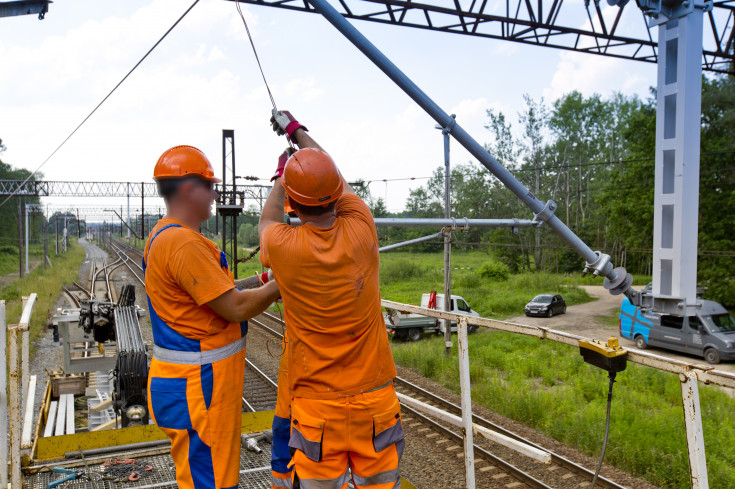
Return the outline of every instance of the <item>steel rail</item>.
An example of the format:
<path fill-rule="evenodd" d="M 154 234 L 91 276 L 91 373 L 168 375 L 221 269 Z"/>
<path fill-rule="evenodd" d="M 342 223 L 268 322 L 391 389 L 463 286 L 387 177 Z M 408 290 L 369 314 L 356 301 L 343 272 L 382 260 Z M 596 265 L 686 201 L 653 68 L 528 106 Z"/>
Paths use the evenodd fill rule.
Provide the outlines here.
<path fill-rule="evenodd" d="M 552 489 L 551 487 L 540 481 L 511 464 L 492 454 L 483 448 L 475 444 L 473 448 L 476 455 L 496 465 L 509 475 L 533 488 L 548 489 Z M 463 436 L 442 425 L 404 404 L 401 404 L 401 410 L 405 413 L 417 418 L 422 422 L 428 425 L 436 431 L 448 437 L 453 439 L 461 444 L 463 441 Z"/>
<path fill-rule="evenodd" d="M 267 386 L 273 389 L 277 392 L 277 384 L 253 363 L 253 362 L 246 358 L 246 367 L 255 373 L 258 378 L 265 382 Z M 246 408 L 252 412 L 257 412 L 254 406 L 243 396 L 241 399 L 243 404 Z"/>
<path fill-rule="evenodd" d="M 260 321 L 252 317 L 248 322 L 260 327 L 266 330 L 275 336 L 282 340 L 283 338 L 283 334 L 266 325 Z M 269 316 L 265 316 L 275 320 L 279 320 L 278 318 L 274 318 Z M 265 315 L 265 312 L 260 315 Z"/>
<path fill-rule="evenodd" d="M 126 254 L 124 249 L 117 245 L 115 241 L 110 240 L 110 244 L 113 250 L 124 262 L 120 265 L 125 265 L 135 277 L 142 285 L 145 285 L 145 281 L 134 271 L 130 265 L 130 263 L 135 264 L 142 272 L 142 266 L 139 265 Z"/>
<path fill-rule="evenodd" d="M 473 423 L 495 431 L 533 447 L 544 450 L 550 454 L 553 462 L 574 473 L 592 478 L 594 471 L 588 469 L 567 459 L 516 434 L 490 421 L 473 413 Z M 461 407 L 400 377 L 396 377 L 393 381 L 397 384 L 412 390 L 451 411 L 461 413 Z M 625 489 L 625 487 L 603 477 L 599 476 L 596 485 L 611 489 Z"/>
<path fill-rule="evenodd" d="M 78 282 L 74 281 L 71 283 L 78 288 L 87 295 L 91 295 L 90 291 L 85 288 L 86 287 L 81 286 Z"/>
<path fill-rule="evenodd" d="M 71 290 L 64 286 L 62 286 L 62 290 L 68 295 L 76 306 L 76 307 L 80 307 L 80 301 L 79 299 Z"/>

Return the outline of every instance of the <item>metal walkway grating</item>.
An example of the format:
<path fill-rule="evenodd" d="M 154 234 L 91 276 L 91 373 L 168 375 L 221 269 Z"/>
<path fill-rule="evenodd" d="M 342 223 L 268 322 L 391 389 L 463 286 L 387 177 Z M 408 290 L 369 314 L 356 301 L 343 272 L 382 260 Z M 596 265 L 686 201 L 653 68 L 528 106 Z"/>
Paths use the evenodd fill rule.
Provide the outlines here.
<path fill-rule="evenodd" d="M 165 484 L 170 481 L 175 481 L 175 471 L 171 456 L 169 454 L 139 458 L 155 468 L 148 476 L 141 477 L 139 481 L 119 483 L 101 480 L 99 476 L 94 476 L 96 480 L 96 489 L 119 489 L 154 486 L 164 489 L 177 487 L 176 482 Z M 240 465 L 240 470 L 249 472 L 240 475 L 238 487 L 244 489 L 270 489 L 270 445 L 262 442 L 261 447 L 263 451 L 259 454 L 253 453 L 241 448 Z M 23 489 L 46 489 L 49 482 L 63 478 L 64 474 L 53 474 L 47 472 L 24 477 Z M 57 487 L 64 489 L 95 489 L 95 483 L 88 480 L 70 481 Z M 93 473 L 99 474 L 101 464 L 90 464 L 90 468 Z M 83 465 L 76 469 L 83 470 Z"/>

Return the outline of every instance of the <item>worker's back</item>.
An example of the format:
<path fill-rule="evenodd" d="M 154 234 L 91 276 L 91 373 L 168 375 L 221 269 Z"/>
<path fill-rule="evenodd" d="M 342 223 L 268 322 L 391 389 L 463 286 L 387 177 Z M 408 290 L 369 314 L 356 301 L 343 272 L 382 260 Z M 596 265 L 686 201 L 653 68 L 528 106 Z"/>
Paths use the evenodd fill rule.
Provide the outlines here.
<path fill-rule="evenodd" d="M 319 228 L 308 224 L 295 228 L 283 224 L 271 225 L 263 232 L 261 259 L 265 266 L 271 266 L 282 294 L 290 343 L 289 375 L 292 396 L 319 399 L 337 398 L 367 391 L 387 383 L 396 375 L 380 305 L 378 244 L 373 218 L 364 202 L 354 194 L 345 194 L 337 200 L 335 208 L 337 218 L 330 228 Z"/>

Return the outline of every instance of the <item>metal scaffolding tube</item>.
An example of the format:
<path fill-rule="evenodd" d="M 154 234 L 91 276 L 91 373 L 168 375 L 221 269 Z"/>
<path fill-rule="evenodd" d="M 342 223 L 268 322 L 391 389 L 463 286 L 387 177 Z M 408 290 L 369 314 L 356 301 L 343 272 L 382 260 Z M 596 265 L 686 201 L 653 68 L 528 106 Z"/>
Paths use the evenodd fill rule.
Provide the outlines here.
<path fill-rule="evenodd" d="M 452 218 L 376 218 L 374 219 L 376 227 L 435 227 L 450 228 L 451 230 L 464 229 L 468 229 L 474 227 L 485 228 L 489 227 L 504 228 L 534 227 L 542 225 L 539 221 L 516 219 L 472 219 L 462 218 L 460 219 Z M 293 225 L 301 225 L 300 218 L 288 218 L 287 223 Z"/>
<path fill-rule="evenodd" d="M 429 241 L 443 237 L 444 232 L 439 232 L 434 234 L 410 240 L 389 245 L 379 248 L 379 252 L 383 252 L 392 250 L 411 245 Z"/>
<path fill-rule="evenodd" d="M 553 201 L 543 202 L 535 196 L 475 140 L 448 114 L 425 93 L 332 6 L 325 0 L 308 0 L 310 4 L 361 51 L 439 124 L 443 127 L 509 189 L 536 214 L 536 220 L 544 221 L 566 241 L 587 263 L 587 268 L 606 277 L 612 284 L 620 285 L 625 289 L 630 287 L 624 283 L 624 270 L 614 268 L 609 256 L 592 250 L 557 217 L 553 214 L 557 207 Z"/>

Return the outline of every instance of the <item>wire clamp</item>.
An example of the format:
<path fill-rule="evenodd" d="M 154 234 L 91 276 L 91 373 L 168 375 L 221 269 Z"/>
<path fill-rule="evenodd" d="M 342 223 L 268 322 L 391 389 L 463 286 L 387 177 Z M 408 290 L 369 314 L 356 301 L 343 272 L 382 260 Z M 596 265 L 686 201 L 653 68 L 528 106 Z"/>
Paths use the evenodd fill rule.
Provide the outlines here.
<path fill-rule="evenodd" d="M 538 213 L 534 215 L 534 226 L 539 227 L 545 222 L 553 216 L 557 208 L 557 204 L 552 200 L 548 200 L 545 205 L 543 209 Z"/>
<path fill-rule="evenodd" d="M 449 117 L 451 118 L 448 122 L 442 129 L 442 134 L 450 134 L 453 128 L 455 127 L 456 123 L 456 114 L 453 114 Z"/>

